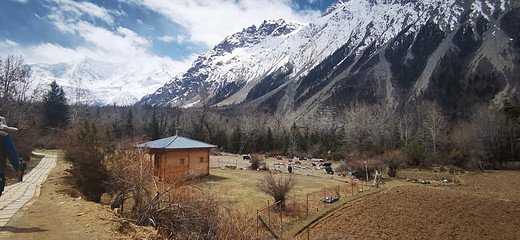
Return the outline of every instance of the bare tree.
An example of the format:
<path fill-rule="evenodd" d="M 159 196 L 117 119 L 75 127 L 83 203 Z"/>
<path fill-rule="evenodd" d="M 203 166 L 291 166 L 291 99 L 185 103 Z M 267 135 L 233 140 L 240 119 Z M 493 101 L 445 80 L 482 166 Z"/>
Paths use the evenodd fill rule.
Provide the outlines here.
<path fill-rule="evenodd" d="M 263 180 L 258 184 L 259 190 L 273 197 L 275 202 L 280 202 L 280 209 L 285 209 L 285 202 L 288 194 L 294 187 L 296 183 L 294 179 L 293 175 L 281 175 L 276 177 L 271 173 L 265 176 Z"/>
<path fill-rule="evenodd" d="M 244 112 L 242 117 L 240 123 L 242 134 L 242 141 L 241 146 L 239 152 L 240 153 L 245 150 L 250 150 L 254 147 L 252 145 L 255 139 L 261 134 L 262 134 L 265 127 L 267 121 L 267 117 L 263 114 L 258 112 Z"/>
<path fill-rule="evenodd" d="M 382 106 L 376 105 L 370 105 L 366 103 L 356 102 L 346 110 L 345 127 L 347 140 L 351 147 L 360 154 L 363 155 L 369 148 L 377 145 L 382 146 L 386 144 L 387 136 L 389 132 L 389 125 L 390 115 Z"/>
<path fill-rule="evenodd" d="M 478 148 L 480 144 L 475 129 L 475 127 L 471 122 L 461 121 L 455 126 L 449 136 L 450 143 L 454 144 L 450 156 L 455 160 L 455 164 L 462 167 L 466 167 L 470 160 L 475 159 L 476 155 L 474 150 Z"/>
<path fill-rule="evenodd" d="M 69 119 L 70 123 L 74 124 L 80 120 L 84 116 L 87 109 L 87 104 L 93 102 L 93 98 L 90 93 L 89 90 L 85 89 L 82 78 L 76 78 L 78 79 L 73 79 L 73 83 L 71 87 L 72 93 L 70 110 L 69 113 Z"/>
<path fill-rule="evenodd" d="M 508 121 L 505 115 L 501 113 L 493 111 L 484 105 L 482 105 L 477 107 L 474 113 L 472 114 L 470 122 L 476 134 L 477 141 L 473 144 L 473 149 L 479 158 L 485 161 L 489 167 L 493 168 L 498 163 L 512 158 L 510 149 L 515 147 L 514 145 L 517 140 L 511 140 L 511 134 L 513 131 L 513 127 Z"/>
<path fill-rule="evenodd" d="M 436 155 L 438 151 L 439 146 L 445 142 L 447 138 L 447 132 L 448 128 L 447 126 L 447 122 L 445 118 L 436 104 L 432 103 L 427 103 L 426 108 L 425 115 L 422 124 L 424 129 L 426 133 L 424 137 L 424 141 L 432 150 L 434 155 Z"/>
<path fill-rule="evenodd" d="M 194 119 L 192 119 L 193 131 L 197 133 L 198 133 L 198 139 L 200 140 L 204 140 L 205 130 L 204 132 L 205 129 L 207 133 L 209 138 L 207 139 L 211 139 L 213 134 L 212 133 L 212 129 L 209 125 L 209 123 L 208 119 L 210 118 L 211 114 L 210 107 L 209 103 L 205 102 L 201 107 L 190 109 L 192 111 L 192 115 Z"/>
<path fill-rule="evenodd" d="M 399 137 L 403 144 L 407 147 L 408 143 L 414 139 L 417 131 L 417 123 L 415 115 L 415 110 L 412 104 L 406 104 L 406 105 L 403 109 L 403 111 L 399 114 L 397 122 L 397 128 L 399 135 Z"/>
<path fill-rule="evenodd" d="M 3 102 L 11 100 L 20 101 L 26 101 L 26 94 L 30 81 L 30 76 L 31 70 L 29 66 L 24 64 L 23 56 L 14 56 L 12 55 L 2 60 L 0 57 L 0 97 Z"/>

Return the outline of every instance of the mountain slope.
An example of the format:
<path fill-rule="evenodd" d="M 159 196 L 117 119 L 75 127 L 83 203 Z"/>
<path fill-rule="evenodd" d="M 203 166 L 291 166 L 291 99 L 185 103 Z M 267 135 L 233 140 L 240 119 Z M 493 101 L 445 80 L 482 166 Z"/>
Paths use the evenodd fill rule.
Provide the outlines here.
<path fill-rule="evenodd" d="M 89 58 L 85 58 L 78 61 L 54 64 L 36 64 L 31 66 L 33 78 L 39 82 L 32 84 L 35 94 L 45 94 L 41 89 L 47 89 L 49 83 L 56 80 L 59 85 L 63 87 L 69 102 L 73 103 L 77 103 L 100 105 L 130 105 L 135 103 L 146 94 L 154 91 L 168 81 L 174 75 L 166 69 L 172 68 L 166 63 L 157 63 L 157 65 L 150 65 L 143 64 L 136 66 L 127 63 L 117 64 L 99 61 Z"/>
<path fill-rule="evenodd" d="M 447 110 L 453 113 L 476 102 L 489 101 L 498 104 L 506 97 L 516 96 L 519 68 L 519 40 L 518 2 L 501 0 L 472 1 L 438 0 L 415 1 L 411 0 L 392 1 L 382 0 L 341 0 L 334 4 L 320 17 L 305 25 L 291 23 L 283 20 L 267 21 L 257 28 L 253 26 L 227 38 L 213 49 L 199 57 L 188 71 L 176 77 L 154 93 L 143 98 L 140 103 L 182 106 L 187 107 L 205 103 L 218 106 L 237 105 L 273 113 L 277 112 L 287 116 L 301 117 L 305 114 L 319 114 L 324 107 L 342 108 L 354 100 L 360 100 L 385 103 L 388 107 L 397 107 L 418 97 L 436 101 Z"/>

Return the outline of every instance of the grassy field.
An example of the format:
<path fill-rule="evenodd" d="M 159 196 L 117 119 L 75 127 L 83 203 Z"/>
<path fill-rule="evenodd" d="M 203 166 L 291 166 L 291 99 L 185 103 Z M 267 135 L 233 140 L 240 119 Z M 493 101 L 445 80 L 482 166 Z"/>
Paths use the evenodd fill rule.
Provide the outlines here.
<path fill-rule="evenodd" d="M 237 170 L 232 170 L 210 169 L 210 176 L 206 178 L 205 185 L 209 188 L 212 193 L 218 194 L 219 197 L 228 202 L 236 209 L 248 211 L 253 211 L 266 206 L 268 200 L 272 203 L 273 201 L 271 197 L 258 190 L 257 184 L 269 173 L 265 171 Z M 290 200 L 296 196 L 300 199 L 304 198 L 306 194 L 322 190 L 323 188 L 343 185 L 347 184 L 345 182 L 333 179 L 293 174 L 297 185 L 290 194 Z"/>

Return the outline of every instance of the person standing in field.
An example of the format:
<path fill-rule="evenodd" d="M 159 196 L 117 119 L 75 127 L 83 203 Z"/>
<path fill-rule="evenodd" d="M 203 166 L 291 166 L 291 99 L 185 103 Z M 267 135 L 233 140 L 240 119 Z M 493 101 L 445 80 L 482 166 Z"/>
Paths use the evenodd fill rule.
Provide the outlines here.
<path fill-rule="evenodd" d="M 8 126 L 4 117 L 0 116 L 0 182 L 0 197 L 4 190 L 6 182 L 5 174 L 5 170 L 7 165 L 7 158 L 8 158 L 13 168 L 16 172 L 16 177 L 20 178 L 21 174 L 20 165 L 18 155 L 14 143 L 10 134 L 3 130 L 18 130 L 15 128 Z"/>

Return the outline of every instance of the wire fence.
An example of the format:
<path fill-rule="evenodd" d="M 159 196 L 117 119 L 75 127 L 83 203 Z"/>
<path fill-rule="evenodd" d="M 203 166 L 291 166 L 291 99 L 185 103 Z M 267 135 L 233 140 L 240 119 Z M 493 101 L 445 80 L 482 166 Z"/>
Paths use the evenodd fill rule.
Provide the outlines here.
<path fill-rule="evenodd" d="M 329 205 L 333 204 L 338 201 L 357 195 L 363 187 L 364 182 L 350 178 L 345 184 L 324 188 L 318 191 L 302 195 L 291 195 L 286 200 L 284 209 L 280 212 L 280 202 L 266 201 L 266 207 L 257 210 L 256 233 L 256 239 L 292 239 L 294 236 L 284 236 L 285 226 L 295 221 L 302 220 L 312 215 L 318 214 L 330 209 Z M 308 228 L 306 234 L 310 235 L 311 228 Z"/>

